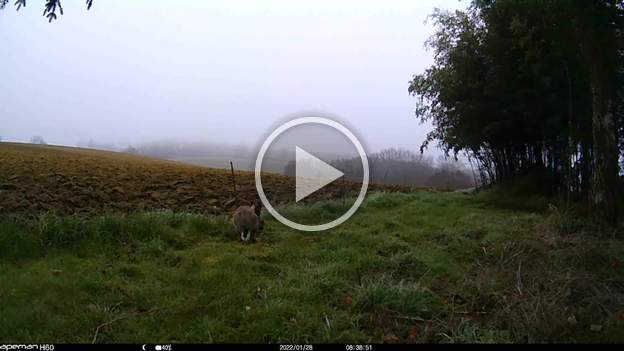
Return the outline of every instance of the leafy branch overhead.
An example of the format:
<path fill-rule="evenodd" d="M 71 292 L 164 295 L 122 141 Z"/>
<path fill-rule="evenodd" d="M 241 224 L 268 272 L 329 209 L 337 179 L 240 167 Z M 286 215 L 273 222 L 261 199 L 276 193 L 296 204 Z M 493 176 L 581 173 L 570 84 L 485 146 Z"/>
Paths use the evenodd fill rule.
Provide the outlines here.
<path fill-rule="evenodd" d="M 43 16 L 47 17 L 49 22 L 57 19 L 57 10 L 60 15 L 63 15 L 63 9 L 60 0 L 46 0 L 45 2 Z M 20 10 L 21 8 L 26 6 L 26 0 L 16 0 L 14 4 L 16 8 L 16 10 Z M 4 9 L 8 4 L 10 0 L 0 0 L 0 9 Z M 93 4 L 93 0 L 86 0 L 87 10 L 89 10 Z"/>

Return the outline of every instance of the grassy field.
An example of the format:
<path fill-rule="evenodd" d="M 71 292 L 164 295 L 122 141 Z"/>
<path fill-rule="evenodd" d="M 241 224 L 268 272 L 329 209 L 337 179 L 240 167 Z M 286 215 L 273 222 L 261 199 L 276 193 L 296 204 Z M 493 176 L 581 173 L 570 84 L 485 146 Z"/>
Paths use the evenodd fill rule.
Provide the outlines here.
<path fill-rule="evenodd" d="M 362 208 L 346 223 L 327 232 L 307 233 L 294 231 L 267 217 L 265 231 L 258 244 L 240 245 L 227 217 L 166 212 L 156 212 L 90 217 L 44 215 L 36 219 L 3 216 L 0 222 L 0 342 L 262 342 L 551 342 L 624 342 L 624 242 L 582 230 L 571 230 L 555 208 L 546 214 L 492 207 L 484 196 L 470 194 L 417 192 L 370 194 Z M 329 201 L 283 209 L 291 218 L 320 219 L 343 211 L 341 203 Z"/>

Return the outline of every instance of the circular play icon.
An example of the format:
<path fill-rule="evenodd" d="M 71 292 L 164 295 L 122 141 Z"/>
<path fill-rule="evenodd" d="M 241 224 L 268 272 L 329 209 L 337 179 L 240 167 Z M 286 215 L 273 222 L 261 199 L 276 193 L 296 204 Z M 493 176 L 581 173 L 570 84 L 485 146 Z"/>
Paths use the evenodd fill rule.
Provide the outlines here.
<path fill-rule="evenodd" d="M 320 231 L 330 229 L 348 220 L 357 210 L 364 200 L 369 182 L 369 171 L 368 160 L 363 147 L 354 134 L 341 124 L 328 118 L 318 117 L 303 117 L 286 122 L 274 130 L 264 142 L 259 151 L 255 165 L 255 183 L 258 194 L 264 206 L 272 216 L 282 223 L 294 229 L 305 231 Z M 262 173 L 263 161 L 269 149 L 276 140 L 288 131 L 303 126 L 309 126 L 313 128 L 320 126 L 329 127 L 333 132 L 344 136 L 355 150 L 361 161 L 362 167 L 361 171 L 362 177 L 360 190 L 356 200 L 348 210 L 339 217 L 326 223 L 313 225 L 297 223 L 280 214 L 271 204 L 267 197 L 262 185 Z M 311 147 L 307 147 L 300 145 L 291 145 L 295 155 L 295 189 L 294 198 L 296 203 L 315 193 L 338 179 L 343 177 L 344 173 L 319 157 Z M 330 136 L 324 136 L 314 135 L 317 140 L 329 140 Z"/>

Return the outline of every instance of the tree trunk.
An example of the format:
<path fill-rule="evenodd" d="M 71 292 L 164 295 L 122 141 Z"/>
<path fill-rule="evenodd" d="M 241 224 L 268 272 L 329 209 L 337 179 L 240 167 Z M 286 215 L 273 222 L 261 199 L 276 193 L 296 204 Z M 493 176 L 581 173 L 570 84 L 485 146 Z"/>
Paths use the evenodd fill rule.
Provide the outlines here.
<path fill-rule="evenodd" d="M 618 218 L 617 199 L 618 187 L 618 152 L 617 135 L 615 119 L 616 76 L 618 69 L 617 48 L 616 44 L 617 32 L 612 25 L 612 16 L 616 15 L 617 10 L 605 1 L 594 0 L 590 1 L 569 2 L 575 5 L 577 25 L 576 25 L 578 44 L 588 66 L 593 108 L 592 115 L 592 181 L 590 187 L 589 201 L 594 213 L 610 224 L 616 225 Z"/>
<path fill-rule="evenodd" d="M 572 81 L 568 64 L 564 59 L 563 65 L 567 83 L 567 107 L 568 111 L 567 120 L 567 131 L 565 134 L 566 141 L 564 155 L 564 163 L 565 181 L 564 181 L 566 201 L 566 207 L 570 206 L 571 199 L 570 198 L 574 183 L 572 179 L 572 173 L 573 163 L 572 156 L 575 151 L 573 151 L 574 147 L 574 143 L 572 138 L 573 118 L 573 102 Z"/>
<path fill-rule="evenodd" d="M 618 154 L 613 96 L 605 87 L 610 86 L 600 81 L 594 81 L 592 84 L 593 102 L 593 109 L 592 128 L 594 161 L 593 166 L 593 181 L 591 195 L 590 199 L 596 213 L 610 224 L 617 225 L 617 217 L 618 211 L 617 207 L 618 177 Z"/>

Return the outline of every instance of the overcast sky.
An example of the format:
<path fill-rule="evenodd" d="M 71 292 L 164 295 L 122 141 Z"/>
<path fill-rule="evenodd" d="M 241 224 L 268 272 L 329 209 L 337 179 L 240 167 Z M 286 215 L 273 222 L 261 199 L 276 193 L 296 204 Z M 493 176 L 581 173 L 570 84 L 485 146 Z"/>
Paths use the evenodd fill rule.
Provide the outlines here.
<path fill-rule="evenodd" d="M 432 32 L 432 25 L 423 23 L 435 7 L 449 10 L 467 7 L 467 1 L 447 0 L 364 1 L 360 0 L 300 1 L 236 1 L 95 0 L 91 10 L 87 11 L 83 0 L 63 0 L 64 15 L 51 24 L 42 15 L 44 0 L 29 0 L 26 7 L 16 12 L 12 5 L 0 12 L 0 45 L 2 52 L 0 67 L 0 135 L 4 140 L 27 141 L 34 135 L 42 135 L 48 143 L 70 145 L 91 139 L 102 142 L 135 143 L 164 139 L 258 144 L 260 138 L 287 116 L 317 115 L 336 116 L 352 128 L 371 152 L 390 146 L 417 150 L 430 127 L 419 124 L 413 113 L 415 101 L 407 92 L 409 79 L 432 63 L 432 53 L 424 49 L 424 42 Z"/>

